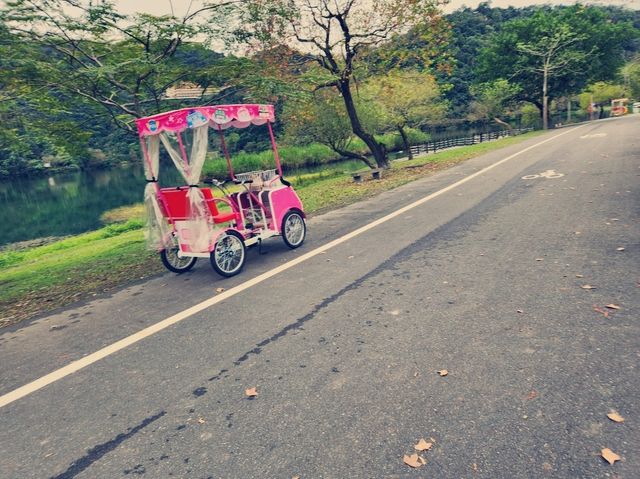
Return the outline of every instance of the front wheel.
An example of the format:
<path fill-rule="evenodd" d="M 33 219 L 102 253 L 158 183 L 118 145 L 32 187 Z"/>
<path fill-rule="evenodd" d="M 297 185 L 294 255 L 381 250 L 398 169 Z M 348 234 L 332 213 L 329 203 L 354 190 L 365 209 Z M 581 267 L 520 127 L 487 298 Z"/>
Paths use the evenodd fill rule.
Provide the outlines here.
<path fill-rule="evenodd" d="M 246 256 L 246 250 L 243 238 L 241 234 L 233 230 L 228 230 L 220 236 L 217 240 L 213 250 L 210 254 L 210 258 L 212 266 L 217 273 L 225 277 L 230 277 L 239 273 L 243 268 Z"/>
<path fill-rule="evenodd" d="M 291 248 L 294 249 L 302 245 L 306 235 L 306 225 L 303 217 L 301 213 L 294 210 L 292 210 L 287 212 L 283 218 L 282 223 L 281 231 L 283 239 L 286 245 Z"/>
<path fill-rule="evenodd" d="M 161 260 L 164 266 L 170 271 L 179 274 L 189 271 L 195 264 L 198 258 L 185 256 L 181 257 L 179 255 L 179 247 L 176 238 L 172 236 L 172 243 L 170 247 L 163 250 L 160 253 Z"/>

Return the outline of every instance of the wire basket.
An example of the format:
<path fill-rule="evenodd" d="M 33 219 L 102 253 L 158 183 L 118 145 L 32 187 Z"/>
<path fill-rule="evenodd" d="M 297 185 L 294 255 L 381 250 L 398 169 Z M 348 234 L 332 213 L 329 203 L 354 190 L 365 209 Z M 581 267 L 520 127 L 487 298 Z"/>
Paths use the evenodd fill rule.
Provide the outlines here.
<path fill-rule="evenodd" d="M 239 173 L 235 175 L 238 180 L 243 182 L 247 181 L 251 181 L 251 186 L 256 188 L 260 188 L 264 186 L 268 186 L 269 183 L 277 177 L 275 168 L 270 170 L 252 171 L 243 173 Z"/>

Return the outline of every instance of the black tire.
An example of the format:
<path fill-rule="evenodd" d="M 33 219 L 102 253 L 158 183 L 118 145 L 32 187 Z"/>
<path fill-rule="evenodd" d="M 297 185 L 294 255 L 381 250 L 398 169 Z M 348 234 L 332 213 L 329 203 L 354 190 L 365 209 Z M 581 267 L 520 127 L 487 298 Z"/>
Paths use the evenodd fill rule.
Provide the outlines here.
<path fill-rule="evenodd" d="M 219 274 L 224 277 L 230 277 L 240 273 L 244 265 L 246 257 L 246 249 L 243 236 L 235 230 L 228 230 L 220 236 L 217 240 L 213 250 L 210 254 L 210 259 L 213 269 Z"/>
<path fill-rule="evenodd" d="M 170 271 L 179 274 L 189 271 L 195 264 L 198 258 L 194 257 L 178 257 L 179 247 L 176 238 L 172 236 L 172 247 L 162 250 L 160 253 L 161 260 L 164 266 Z"/>
<path fill-rule="evenodd" d="M 281 232 L 284 243 L 290 248 L 295 249 L 302 245 L 306 236 L 306 224 L 302 213 L 296 210 L 289 210 L 282 219 Z"/>

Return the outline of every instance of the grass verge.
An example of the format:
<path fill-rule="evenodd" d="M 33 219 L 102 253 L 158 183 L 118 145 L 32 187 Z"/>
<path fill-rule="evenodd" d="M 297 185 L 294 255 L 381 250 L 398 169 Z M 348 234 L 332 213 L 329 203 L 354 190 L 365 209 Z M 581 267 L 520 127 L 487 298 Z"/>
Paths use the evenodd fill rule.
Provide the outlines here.
<path fill-rule="evenodd" d="M 21 250 L 0 252 L 0 327 L 7 326 L 70 303 L 110 291 L 127 283 L 155 275 L 164 270 L 156 253 L 146 250 L 139 207 L 117 210 L 114 214 L 105 216 L 109 220 L 121 220 L 135 216 L 124 223 L 111 224 L 99 230 L 71 237 L 46 245 Z M 384 172 L 381 180 L 369 180 L 355 185 L 350 175 L 333 171 L 305 175 L 294 179 L 294 184 L 308 214 L 322 212 L 341 207 L 375 195 L 479 155 L 520 142 L 540 133 L 536 132 L 472 146 L 456 148 L 406 161 L 394 163 L 391 169 Z"/>

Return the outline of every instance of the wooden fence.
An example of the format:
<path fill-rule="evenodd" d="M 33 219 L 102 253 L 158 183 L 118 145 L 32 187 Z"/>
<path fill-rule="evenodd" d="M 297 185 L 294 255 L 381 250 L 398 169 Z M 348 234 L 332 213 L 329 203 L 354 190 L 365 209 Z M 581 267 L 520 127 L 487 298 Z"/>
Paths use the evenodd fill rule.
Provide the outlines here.
<path fill-rule="evenodd" d="M 506 130 L 486 133 L 475 134 L 469 137 L 446 138 L 432 141 L 423 144 L 411 146 L 411 152 L 413 156 L 435 152 L 452 147 L 472 145 L 488 141 L 496 140 L 504 137 L 513 136 L 528 132 L 533 130 L 533 128 L 523 128 L 519 129 Z"/>

